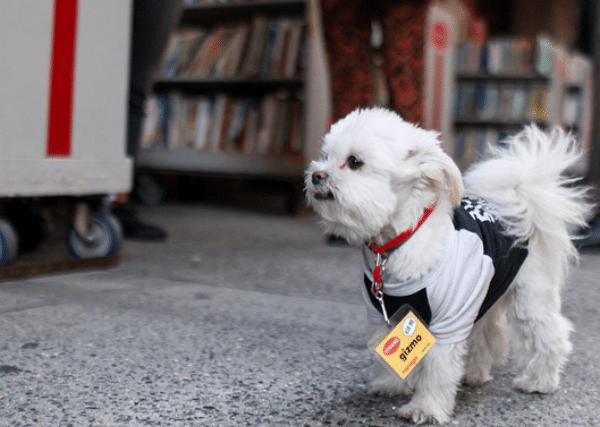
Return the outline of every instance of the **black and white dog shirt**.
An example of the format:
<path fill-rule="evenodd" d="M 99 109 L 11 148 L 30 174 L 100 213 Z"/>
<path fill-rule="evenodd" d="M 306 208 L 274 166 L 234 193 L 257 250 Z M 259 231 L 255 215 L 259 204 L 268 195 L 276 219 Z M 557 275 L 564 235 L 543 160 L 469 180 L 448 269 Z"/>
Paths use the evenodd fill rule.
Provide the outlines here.
<path fill-rule="evenodd" d="M 503 228 L 497 218 L 490 213 L 490 209 L 482 199 L 472 198 L 464 198 L 460 207 L 455 210 L 452 225 L 448 227 L 444 255 L 441 261 L 421 279 L 398 283 L 385 283 L 384 294 L 385 305 L 390 316 L 403 304 L 409 303 L 428 324 L 430 330 L 439 342 L 446 343 L 459 342 L 467 338 L 474 324 L 506 291 L 516 276 L 528 253 L 526 248 L 515 245 L 515 238 L 503 234 Z M 377 324 L 384 323 L 380 305 L 370 291 L 373 279 L 373 275 L 366 259 L 368 251 L 364 251 L 363 268 L 365 285 L 361 288 L 370 321 Z"/>

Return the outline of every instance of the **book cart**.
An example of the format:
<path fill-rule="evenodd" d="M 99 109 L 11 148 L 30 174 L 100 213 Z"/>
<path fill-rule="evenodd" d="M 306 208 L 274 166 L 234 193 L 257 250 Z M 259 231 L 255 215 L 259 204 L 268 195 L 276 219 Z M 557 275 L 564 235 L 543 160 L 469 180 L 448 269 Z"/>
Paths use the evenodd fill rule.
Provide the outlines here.
<path fill-rule="evenodd" d="M 98 258 L 111 257 L 117 253 L 121 239 L 119 222 L 102 209 L 103 199 L 110 194 L 130 191 L 132 176 L 132 162 L 125 154 L 131 4 L 129 0 L 106 0 L 99 2 L 68 0 L 43 0 L 32 2 L 4 0 L 0 17 L 0 58 L 3 64 L 0 69 L 0 267 L 5 267 L 16 257 L 21 239 L 20 231 L 34 229 L 36 225 L 28 225 L 22 215 L 11 213 L 13 204 L 24 208 L 22 212 L 30 213 L 40 206 L 52 207 L 65 206 L 62 211 L 72 218 L 66 230 L 67 249 L 75 258 Z M 21 222 L 21 230 L 14 225 Z"/>
<path fill-rule="evenodd" d="M 581 164 L 569 173 L 581 175 L 587 172 L 591 147 L 592 61 L 578 52 L 569 52 L 546 36 L 540 34 L 534 39 L 527 37 L 487 37 L 484 23 L 479 23 L 480 27 L 468 41 L 458 42 L 457 37 L 457 20 L 452 11 L 437 3 L 430 8 L 427 21 L 426 40 L 425 126 L 440 131 L 445 149 L 463 169 L 485 156 L 487 146 L 496 144 L 509 135 L 517 133 L 523 126 L 533 123 L 546 130 L 559 126 L 575 135 L 582 146 L 584 154 Z"/>
<path fill-rule="evenodd" d="M 154 97 L 149 103 L 143 139 L 137 158 L 137 166 L 146 173 L 139 183 L 148 182 L 148 176 L 157 177 L 162 173 L 197 174 L 252 179 L 270 179 L 289 184 L 287 210 L 294 211 L 301 198 L 300 181 L 309 156 L 305 136 L 306 117 L 305 102 L 306 59 L 305 34 L 308 0 L 258 0 L 224 3 L 187 2 L 153 85 Z"/>

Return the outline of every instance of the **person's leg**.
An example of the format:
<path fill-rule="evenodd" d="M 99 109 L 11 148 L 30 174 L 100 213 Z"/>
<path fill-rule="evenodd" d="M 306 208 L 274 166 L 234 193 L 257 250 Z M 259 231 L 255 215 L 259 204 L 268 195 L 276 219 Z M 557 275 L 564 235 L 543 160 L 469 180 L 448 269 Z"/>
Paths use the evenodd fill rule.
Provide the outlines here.
<path fill-rule="evenodd" d="M 135 158 L 136 153 L 139 145 L 144 117 L 144 108 L 146 99 L 151 90 L 152 79 L 157 68 L 180 13 L 180 1 L 170 0 L 133 0 L 133 14 L 131 48 L 128 131 L 127 138 L 127 154 Z"/>
<path fill-rule="evenodd" d="M 423 105 L 425 22 L 427 12 L 428 2 L 405 0 L 398 2 L 390 1 L 386 10 L 381 19 L 384 35 L 384 43 L 385 69 L 391 94 L 391 105 L 405 120 L 417 124 L 422 124 L 423 110 Z"/>
<path fill-rule="evenodd" d="M 358 107 L 365 107 L 372 106 L 375 98 L 374 84 L 372 78 L 372 62 L 373 50 L 370 45 L 371 21 L 377 7 L 368 2 L 360 0 L 322 0 L 322 9 L 326 47 L 331 77 L 332 105 L 332 120 L 336 121 Z"/>
<path fill-rule="evenodd" d="M 127 138 L 126 153 L 134 160 L 134 176 L 135 174 L 135 160 L 141 136 L 141 132 L 145 115 L 144 109 L 147 96 L 151 89 L 152 78 L 168 42 L 170 35 L 174 28 L 180 12 L 180 2 L 173 0 L 134 0 L 133 5 L 129 94 L 128 107 Z M 112 208 L 112 213 L 120 220 L 125 238 L 147 240 L 162 240 L 166 238 L 166 232 L 160 228 L 140 222 L 131 208 L 123 204 L 119 204 Z"/>

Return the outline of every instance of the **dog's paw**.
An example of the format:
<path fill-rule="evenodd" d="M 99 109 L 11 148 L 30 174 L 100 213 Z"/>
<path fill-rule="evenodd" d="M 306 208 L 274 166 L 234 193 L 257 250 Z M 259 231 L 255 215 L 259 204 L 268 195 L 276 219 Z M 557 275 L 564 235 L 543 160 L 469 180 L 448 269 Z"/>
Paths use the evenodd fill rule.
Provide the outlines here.
<path fill-rule="evenodd" d="M 411 402 L 401 407 L 398 411 L 398 415 L 402 418 L 409 420 L 416 424 L 447 424 L 450 420 L 450 416 L 441 411 L 437 413 L 433 413 L 430 408 L 426 408 Z"/>
<path fill-rule="evenodd" d="M 558 389 L 559 382 L 558 379 L 553 379 L 548 377 L 544 378 L 533 379 L 527 375 L 523 375 L 514 380 L 514 385 L 517 390 L 527 393 L 532 393 L 551 394 L 555 393 Z"/>

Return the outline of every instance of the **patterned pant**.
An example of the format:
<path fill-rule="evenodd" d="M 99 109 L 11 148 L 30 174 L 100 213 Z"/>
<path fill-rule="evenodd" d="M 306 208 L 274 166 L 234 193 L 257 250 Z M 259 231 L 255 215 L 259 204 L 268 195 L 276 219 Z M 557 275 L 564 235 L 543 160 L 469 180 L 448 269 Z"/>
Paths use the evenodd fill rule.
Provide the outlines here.
<path fill-rule="evenodd" d="M 383 30 L 383 42 L 382 51 L 384 58 L 383 69 L 390 92 L 391 102 L 390 107 L 397 111 L 405 120 L 418 124 L 422 122 L 423 108 L 422 101 L 424 50 L 424 29 L 428 2 L 415 0 L 321 0 L 327 51 L 332 83 L 333 121 L 343 117 L 356 108 L 372 106 L 375 100 L 375 93 L 373 56 L 374 50 L 370 44 L 371 22 L 376 19 L 381 23 Z"/>

